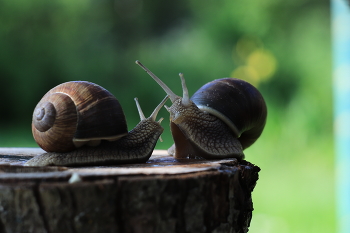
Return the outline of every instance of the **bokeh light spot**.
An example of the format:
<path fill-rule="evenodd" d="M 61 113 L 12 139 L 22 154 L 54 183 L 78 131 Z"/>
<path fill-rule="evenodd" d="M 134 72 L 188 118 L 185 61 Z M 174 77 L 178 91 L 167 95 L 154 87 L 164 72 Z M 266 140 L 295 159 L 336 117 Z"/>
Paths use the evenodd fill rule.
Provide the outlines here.
<path fill-rule="evenodd" d="M 277 61 L 273 53 L 268 50 L 264 48 L 262 41 L 258 38 L 241 37 L 243 38 L 239 39 L 234 47 L 233 54 L 233 59 L 238 58 L 237 62 L 240 64 L 236 69 L 232 71 L 231 76 L 237 78 L 245 80 L 256 86 L 257 86 L 262 82 L 267 80 L 272 77 L 275 73 L 277 68 Z"/>
<path fill-rule="evenodd" d="M 231 73 L 231 77 L 232 77 L 244 80 L 250 83 L 255 86 L 257 86 L 259 83 L 259 75 L 254 68 L 253 68 L 249 66 L 241 66 L 237 68 Z"/>
<path fill-rule="evenodd" d="M 261 41 L 259 39 L 255 38 L 242 37 L 242 38 L 237 41 L 235 48 L 235 52 L 241 60 L 245 61 L 251 53 L 261 47 L 262 45 Z"/>
<path fill-rule="evenodd" d="M 265 80 L 269 78 L 275 73 L 277 64 L 276 60 L 273 54 L 267 50 L 265 49 L 258 49 L 251 53 L 247 60 L 247 64 L 255 69 L 258 74 L 261 81 Z"/>

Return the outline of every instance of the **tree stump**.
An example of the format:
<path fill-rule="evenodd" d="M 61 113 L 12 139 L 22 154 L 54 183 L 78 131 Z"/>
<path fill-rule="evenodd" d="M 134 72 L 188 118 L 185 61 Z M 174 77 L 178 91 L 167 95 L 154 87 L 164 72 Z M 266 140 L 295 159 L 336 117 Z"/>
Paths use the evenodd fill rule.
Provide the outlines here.
<path fill-rule="evenodd" d="M 166 151 L 155 151 L 147 163 L 109 166 L 79 167 L 22 167 L 23 163 L 35 155 L 43 153 L 42 149 L 26 148 L 0 148 L 0 232 L 12 233 L 29 232 L 41 233 L 74 232 L 120 232 L 124 233 L 139 232 L 181 233 L 206 232 L 222 233 L 220 232 L 240 233 L 247 232 L 252 216 L 253 206 L 251 194 L 258 179 L 259 167 L 245 161 L 239 162 L 235 159 L 211 160 L 177 160 L 167 155 Z"/>

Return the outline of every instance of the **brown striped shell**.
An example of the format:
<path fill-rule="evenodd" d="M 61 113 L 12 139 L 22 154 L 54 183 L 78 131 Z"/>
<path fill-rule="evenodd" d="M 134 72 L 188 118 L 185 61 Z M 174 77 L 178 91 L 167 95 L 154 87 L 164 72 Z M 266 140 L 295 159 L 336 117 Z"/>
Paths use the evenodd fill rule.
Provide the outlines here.
<path fill-rule="evenodd" d="M 48 152 L 65 152 L 70 151 L 85 144 L 92 145 L 98 145 L 101 140 L 116 140 L 124 136 L 128 133 L 126 121 L 123 111 L 118 101 L 109 91 L 98 85 L 90 82 L 82 81 L 73 81 L 61 84 L 55 87 L 45 94 L 34 110 L 32 124 L 32 132 L 35 140 L 41 148 Z"/>

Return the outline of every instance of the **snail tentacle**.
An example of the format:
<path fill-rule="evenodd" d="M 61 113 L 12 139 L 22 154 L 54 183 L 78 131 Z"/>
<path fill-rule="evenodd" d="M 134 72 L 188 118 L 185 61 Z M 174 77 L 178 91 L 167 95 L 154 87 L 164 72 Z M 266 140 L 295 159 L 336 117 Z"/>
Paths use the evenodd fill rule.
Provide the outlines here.
<path fill-rule="evenodd" d="M 135 63 L 141 67 L 147 73 L 160 85 L 169 97 L 171 101 L 172 102 L 173 102 L 180 97 L 176 95 L 169 87 L 152 72 L 139 61 L 137 60 Z"/>

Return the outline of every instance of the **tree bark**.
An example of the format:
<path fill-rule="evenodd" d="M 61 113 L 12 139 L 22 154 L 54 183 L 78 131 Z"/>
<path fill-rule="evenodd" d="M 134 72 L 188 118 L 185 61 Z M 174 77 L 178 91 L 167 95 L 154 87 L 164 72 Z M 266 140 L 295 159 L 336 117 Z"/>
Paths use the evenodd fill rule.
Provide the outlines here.
<path fill-rule="evenodd" d="M 222 233 L 220 232 L 240 233 L 247 232 L 252 216 L 253 206 L 251 194 L 258 179 L 259 167 L 245 161 L 239 162 L 235 159 L 213 160 L 177 160 L 166 155 L 166 151 L 155 151 L 148 163 L 112 166 L 80 167 L 69 168 L 61 167 L 23 167 L 22 164 L 34 155 L 42 153 L 41 149 L 17 148 L 1 148 L 0 153 L 0 233 L 41 232 L 53 233 L 60 232 L 68 233 L 73 232 L 120 232 L 124 233 L 139 232 L 172 232 L 176 233 L 209 232 Z"/>

